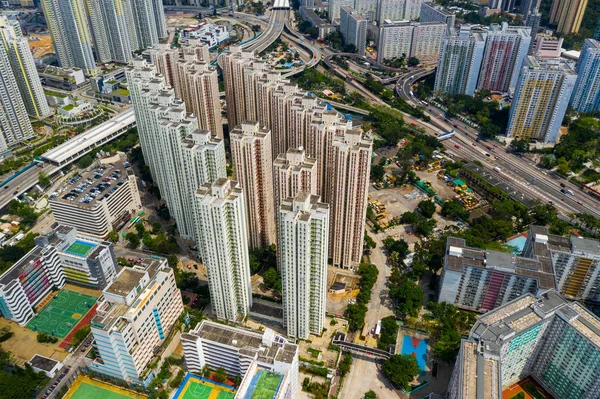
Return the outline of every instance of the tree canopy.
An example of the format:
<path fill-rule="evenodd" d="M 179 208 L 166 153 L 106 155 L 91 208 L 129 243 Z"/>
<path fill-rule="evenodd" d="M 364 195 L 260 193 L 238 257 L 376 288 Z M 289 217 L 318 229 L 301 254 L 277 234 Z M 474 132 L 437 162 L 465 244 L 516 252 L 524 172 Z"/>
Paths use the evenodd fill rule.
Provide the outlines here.
<path fill-rule="evenodd" d="M 392 355 L 389 359 L 384 362 L 382 370 L 387 379 L 399 387 L 406 389 L 416 376 L 420 374 L 421 372 L 416 359 L 414 355 Z"/>

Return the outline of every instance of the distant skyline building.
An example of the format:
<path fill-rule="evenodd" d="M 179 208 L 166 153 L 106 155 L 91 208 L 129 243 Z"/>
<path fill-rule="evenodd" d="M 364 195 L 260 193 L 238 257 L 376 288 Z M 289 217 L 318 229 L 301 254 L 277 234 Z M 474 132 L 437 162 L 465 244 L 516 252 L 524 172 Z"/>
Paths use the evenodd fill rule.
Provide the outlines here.
<path fill-rule="evenodd" d="M 424 64 L 437 62 L 440 52 L 440 47 L 447 30 L 447 24 L 440 22 L 421 22 L 396 21 L 382 24 L 379 29 L 379 36 L 377 61 L 382 62 L 396 58 L 399 59 L 403 57 L 407 60 L 411 57 L 417 58 Z"/>
<path fill-rule="evenodd" d="M 533 42 L 538 32 L 541 25 L 542 14 L 537 10 L 539 9 L 534 9 L 534 10 L 528 13 L 526 17 L 526 20 L 525 25 L 531 28 L 531 32 L 532 42 Z"/>
<path fill-rule="evenodd" d="M 257 122 L 247 121 L 240 124 L 230 131 L 230 145 L 235 178 L 240 182 L 244 193 L 247 222 L 249 245 L 252 249 L 264 247 L 275 243 L 276 239 L 273 179 L 273 164 L 271 154 L 271 131 Z"/>
<path fill-rule="evenodd" d="M 329 205 L 319 202 L 319 196 L 313 195 L 305 191 L 301 191 L 293 198 L 288 198 L 282 201 L 279 209 L 280 217 L 278 244 L 280 254 L 279 259 L 283 291 L 283 303 L 284 325 L 287 330 L 287 335 L 295 338 L 308 339 L 310 333 L 318 335 L 323 331 L 326 311 L 329 220 Z"/>
<path fill-rule="evenodd" d="M 442 40 L 434 87 L 435 91 L 451 94 L 459 94 L 474 95 L 477 84 L 485 47 L 486 32 L 482 30 L 477 30 L 463 24 L 457 32 L 453 32 Z"/>
<path fill-rule="evenodd" d="M 107 63 L 112 61 L 111 55 L 111 51 L 108 36 L 109 32 L 106 26 L 109 25 L 105 21 L 102 11 L 104 0 L 87 0 L 85 3 L 85 7 L 90 31 L 92 38 L 95 61 L 99 63 Z"/>
<path fill-rule="evenodd" d="M 137 46 L 132 46 L 138 49 L 145 49 L 153 47 L 158 43 L 159 39 L 156 23 L 155 8 L 156 10 L 155 2 L 161 0 L 127 0 L 130 2 L 137 41 Z"/>
<path fill-rule="evenodd" d="M 0 46 L 0 152 L 6 151 L 10 147 L 15 145 L 23 140 L 29 139 L 35 136 L 26 108 L 20 93 L 16 78 L 13 72 L 9 56 L 4 46 Z"/>
<path fill-rule="evenodd" d="M 135 32 L 129 32 L 135 28 L 129 24 L 131 17 L 126 14 L 133 11 L 127 8 L 130 6 L 128 0 L 99 0 L 99 5 L 102 18 L 103 29 L 106 33 L 106 38 L 110 52 L 110 58 L 114 61 L 126 64 L 133 59 L 133 51 L 138 50 L 137 46 L 132 46 L 132 41 L 130 37 Z"/>
<path fill-rule="evenodd" d="M 585 39 L 580 57 L 577 63 L 577 79 L 571 100 L 571 105 L 575 111 L 582 113 L 600 110 L 600 41 L 592 39 Z"/>
<path fill-rule="evenodd" d="M 155 67 L 141 59 L 136 59 L 126 72 L 129 88 L 136 117 L 140 141 L 146 162 L 171 214 L 176 220 L 179 233 L 183 238 L 193 240 L 196 232 L 194 224 L 194 193 L 200 185 L 226 176 L 226 170 L 224 142 L 205 130 L 199 130 L 197 118 L 187 112 L 186 104 L 176 97 L 173 87 L 168 87 L 164 77 L 157 74 Z"/>
<path fill-rule="evenodd" d="M 377 21 L 379 25 L 383 25 L 386 20 L 390 21 L 415 20 L 419 18 L 421 9 L 422 0 L 378 0 L 377 9 Z"/>
<path fill-rule="evenodd" d="M 92 48 L 93 42 L 89 27 L 84 0 L 41 0 L 42 7 L 58 61 L 61 67 L 77 67 L 82 69 L 86 75 L 96 75 L 96 67 Z"/>
<path fill-rule="evenodd" d="M 562 59 L 544 59 L 528 56 L 522 68 L 515 90 L 514 99 L 510 108 L 510 114 L 507 132 L 507 136 L 516 139 L 538 140 L 544 143 L 557 143 L 560 127 L 568 106 L 569 102 L 577 77 L 572 65 Z"/>
<path fill-rule="evenodd" d="M 520 7 L 520 13 L 526 17 L 535 10 L 539 10 L 541 5 L 541 0 L 521 0 Z"/>
<path fill-rule="evenodd" d="M 328 3 L 328 18 L 330 22 L 338 21 L 340 17 L 340 12 L 341 8 L 345 6 L 354 7 L 355 0 L 329 0 Z"/>
<path fill-rule="evenodd" d="M 420 18 L 419 21 L 422 22 L 442 22 L 446 24 L 448 29 L 453 29 L 456 22 L 456 17 L 454 12 L 448 10 L 444 7 L 436 4 L 432 2 L 424 1 L 421 4 Z"/>
<path fill-rule="evenodd" d="M 23 101 L 29 115 L 40 118 L 50 116 L 51 112 L 44 94 L 40 79 L 38 75 L 28 41 L 23 35 L 18 20 L 10 20 L 5 16 L 0 16 L 0 45 L 4 47 L 9 59 L 13 74 L 16 80 Z"/>
<path fill-rule="evenodd" d="M 588 0 L 573 0 L 569 1 L 559 0 L 553 0 L 550 11 L 549 22 L 551 24 L 557 25 L 557 31 L 564 34 L 578 33 L 581 25 L 588 2 Z"/>
<path fill-rule="evenodd" d="M 369 135 L 362 132 L 362 128 L 354 130 L 347 130 L 341 134 L 333 137 L 331 146 L 324 169 L 326 173 L 323 186 L 324 194 L 322 201 L 330 205 L 329 259 L 331 257 L 333 266 L 349 269 L 359 264 L 362 256 L 367 205 L 367 201 L 373 141 Z"/>
<path fill-rule="evenodd" d="M 567 301 L 553 289 L 538 295 L 526 294 L 478 318 L 467 338 L 462 340 L 448 389 L 448 399 L 501 399 L 504 393 L 515 384 L 531 377 L 555 399 L 600 398 L 600 320 L 580 303 Z"/>
<path fill-rule="evenodd" d="M 505 21 L 501 25 L 491 24 L 487 35 L 486 42 L 477 89 L 482 89 L 499 92 L 508 92 L 509 88 L 514 88 L 516 84 L 521 67 L 526 56 L 531 42 L 530 27 L 524 27 L 510 26 Z"/>
<path fill-rule="evenodd" d="M 155 21 L 157 35 L 159 39 L 164 39 L 168 37 L 168 34 L 165 14 L 164 12 L 164 8 L 162 0 L 151 0 L 154 9 L 153 13 Z"/>
<path fill-rule="evenodd" d="M 238 322 L 244 319 L 252 306 L 252 296 L 248 250 L 248 236 L 246 222 L 244 195 L 238 182 L 220 178 L 213 182 L 205 184 L 198 188 L 195 195 L 195 211 L 197 234 L 197 244 L 207 271 L 212 311 L 218 318 L 234 322 Z"/>
<path fill-rule="evenodd" d="M 355 10 L 367 18 L 367 20 L 371 23 L 375 22 L 376 18 L 377 10 L 377 0 L 355 0 L 353 7 L 355 8 Z"/>
<path fill-rule="evenodd" d="M 347 6 L 341 8 L 340 15 L 340 31 L 346 45 L 355 45 L 355 52 L 360 55 L 364 54 L 366 46 L 367 28 L 367 19 L 351 7 Z"/>
<path fill-rule="evenodd" d="M 599 18 L 596 25 L 595 31 L 593 37 L 595 40 L 599 40 L 600 42 L 600 16 Z"/>

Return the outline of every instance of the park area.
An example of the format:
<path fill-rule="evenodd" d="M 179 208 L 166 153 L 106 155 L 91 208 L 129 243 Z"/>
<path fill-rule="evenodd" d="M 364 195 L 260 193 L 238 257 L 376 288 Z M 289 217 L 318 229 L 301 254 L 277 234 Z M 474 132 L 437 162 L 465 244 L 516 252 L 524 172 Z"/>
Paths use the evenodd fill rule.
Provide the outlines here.
<path fill-rule="evenodd" d="M 64 397 L 66 399 L 131 399 L 146 399 L 147 396 L 142 395 L 94 380 L 84 376 L 79 376 Z"/>
<path fill-rule="evenodd" d="M 187 374 L 184 380 L 175 395 L 173 399 L 234 399 L 235 395 L 235 389 L 226 385 L 213 382 L 191 374 Z"/>
<path fill-rule="evenodd" d="M 43 332 L 59 338 L 65 338 L 69 333 L 91 309 L 94 305 L 97 298 L 87 295 L 67 290 L 62 290 L 27 324 L 27 328 L 37 332 Z"/>

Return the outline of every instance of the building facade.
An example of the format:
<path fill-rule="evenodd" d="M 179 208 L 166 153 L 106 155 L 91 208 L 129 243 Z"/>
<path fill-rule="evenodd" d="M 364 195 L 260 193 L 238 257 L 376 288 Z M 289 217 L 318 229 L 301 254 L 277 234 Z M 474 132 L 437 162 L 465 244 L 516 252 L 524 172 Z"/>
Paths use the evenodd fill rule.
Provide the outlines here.
<path fill-rule="evenodd" d="M 588 0 L 575 0 L 569 1 L 553 0 L 552 5 L 550 10 L 549 21 L 552 24 L 557 25 L 557 31 L 563 34 L 579 33 L 579 31 L 588 2 Z"/>
<path fill-rule="evenodd" d="M 413 24 L 413 29 L 410 56 L 418 59 L 423 64 L 436 64 L 439 58 L 441 43 L 447 31 L 447 25 L 439 22 L 420 22 Z"/>
<path fill-rule="evenodd" d="M 417 58 L 423 63 L 428 63 L 437 62 L 440 52 L 440 47 L 447 29 L 446 24 L 438 22 L 430 22 L 420 23 L 404 21 L 385 23 L 380 25 L 379 32 L 377 61 L 382 63 L 388 60 L 413 57 Z"/>
<path fill-rule="evenodd" d="M 186 104 L 177 98 L 174 91 L 152 65 L 148 65 L 145 60 L 134 60 L 133 66 L 127 70 L 128 83 L 135 112 L 142 150 L 146 161 L 171 214 L 175 218 L 180 235 L 187 239 L 195 239 L 196 229 L 194 225 L 194 193 L 200 185 L 226 176 L 225 154 L 223 141 L 214 137 L 206 131 L 199 130 L 197 118 L 187 112 Z"/>
<path fill-rule="evenodd" d="M 211 300 L 212 311 L 218 318 L 236 322 L 245 318 L 252 304 L 249 261 L 244 196 L 238 183 L 224 178 L 220 178 L 213 182 L 202 185 L 196 192 L 196 212 L 197 244 L 207 270 Z"/>
<path fill-rule="evenodd" d="M 456 21 L 456 17 L 454 13 L 441 6 L 437 5 L 434 3 L 426 1 L 423 1 L 421 5 L 420 17 L 419 22 L 441 22 L 447 25 L 448 30 L 453 29 Z"/>
<path fill-rule="evenodd" d="M 571 99 L 571 106 L 578 112 L 582 113 L 600 110 L 600 41 L 592 39 L 586 39 L 583 46 L 580 57 L 577 64 L 577 79 Z"/>
<path fill-rule="evenodd" d="M 528 56 L 520 74 L 515 90 L 514 100 L 511 105 L 507 136 L 517 139 L 532 139 L 547 143 L 554 143 L 558 140 L 559 132 L 577 77 L 572 65 L 562 59 L 544 59 Z"/>
<path fill-rule="evenodd" d="M 248 393 L 250 380 L 255 379 L 260 370 L 280 375 L 280 383 L 274 398 L 294 398 L 299 387 L 299 364 L 298 345 L 291 343 L 285 338 L 268 328 L 261 332 L 227 326 L 208 320 L 204 320 L 188 333 L 182 334 L 181 338 L 186 366 L 189 371 L 199 374 L 206 364 L 213 370 L 222 367 L 229 376 L 235 376 L 244 377 L 237 395 L 244 394 L 244 397 L 252 397 L 252 392 Z"/>
<path fill-rule="evenodd" d="M 271 154 L 271 131 L 257 122 L 242 122 L 242 124 L 235 127 L 230 133 L 231 151 L 235 177 L 240 183 L 244 192 L 245 208 L 247 219 L 248 236 L 250 248 L 259 248 L 273 244 L 276 242 L 274 216 L 273 164 Z"/>
<path fill-rule="evenodd" d="M 50 115 L 51 111 L 46 100 L 39 76 L 38 75 L 28 41 L 23 35 L 18 21 L 14 20 L 10 20 L 4 16 L 0 16 L 0 45 L 4 47 L 5 51 L 8 56 L 12 70 L 14 76 L 22 99 L 28 114 L 34 117 L 43 118 Z"/>
<path fill-rule="evenodd" d="M 0 46 L 0 148 L 0 152 L 6 151 L 10 147 L 24 140 L 34 137 L 34 132 L 31 123 L 27 114 L 27 110 L 21 96 L 15 75 L 13 73 L 9 57 L 4 46 Z"/>
<path fill-rule="evenodd" d="M 491 24 L 487 35 L 486 42 L 477 89 L 479 90 L 483 89 L 495 92 L 508 92 L 509 88 L 515 88 L 521 67 L 529 49 L 531 40 L 530 31 L 530 27 L 520 27 L 510 26 L 505 22 L 501 25 Z"/>
<path fill-rule="evenodd" d="M 319 197 L 303 190 L 293 198 L 287 198 L 279 205 L 280 221 L 278 242 L 279 262 L 282 277 L 284 321 L 288 335 L 295 338 L 308 339 L 309 334 L 319 335 L 323 331 L 326 310 L 327 294 L 327 274 L 329 219 L 329 206 L 319 202 Z"/>
<path fill-rule="evenodd" d="M 99 0 L 98 5 L 102 23 L 102 29 L 105 33 L 111 60 L 126 64 L 133 59 L 133 51 L 140 49 L 133 40 L 133 48 L 131 37 L 135 33 L 129 31 L 135 28 L 129 24 L 131 17 L 126 14 L 133 12 L 127 8 L 129 4 L 126 0 Z"/>
<path fill-rule="evenodd" d="M 82 232 L 99 237 L 105 237 L 108 233 L 122 224 L 141 209 L 141 201 L 134 171 L 129 167 L 124 167 L 127 162 L 118 155 L 101 160 L 93 169 L 84 172 L 70 183 L 69 192 L 50 199 L 49 203 L 57 223 L 75 227 Z M 109 181 L 103 180 L 109 177 Z"/>
<path fill-rule="evenodd" d="M 355 52 L 360 55 L 364 54 L 366 46 L 367 28 L 367 19 L 351 7 L 346 6 L 341 8 L 340 15 L 340 31 L 346 45 L 355 45 Z"/>
<path fill-rule="evenodd" d="M 77 67 L 83 69 L 87 75 L 93 75 L 97 72 L 92 47 L 93 42 L 89 27 L 84 0 L 69 0 L 65 1 L 55 0 L 42 0 L 41 5 L 55 50 L 57 58 L 61 67 Z"/>
<path fill-rule="evenodd" d="M 318 183 L 317 162 L 315 158 L 307 156 L 306 151 L 303 147 L 291 148 L 285 153 L 280 154 L 275 160 L 273 164 L 274 196 L 274 205 L 277 209 L 283 199 L 293 198 L 301 191 L 306 191 L 313 195 L 318 195 Z"/>
<path fill-rule="evenodd" d="M 145 259 L 141 265 L 122 269 L 114 281 L 103 290 L 103 301 L 99 302 L 96 313 L 91 322 L 91 329 L 94 340 L 94 349 L 97 356 L 89 367 L 91 371 L 124 381 L 131 384 L 148 384 L 155 374 L 148 372 L 147 366 L 155 356 L 155 351 L 169 336 L 174 325 L 184 309 L 180 291 L 176 286 L 173 268 L 168 267 L 165 259 L 161 260 Z"/>
<path fill-rule="evenodd" d="M 481 398 L 500 399 L 504 390 L 525 379 L 532 378 L 555 398 L 560 399 L 580 398 L 585 399 L 597 398 L 600 394 L 600 320 L 577 302 L 569 302 L 552 289 L 539 295 L 526 294 L 478 318 L 467 339 L 463 339 L 448 389 L 448 398 L 453 399 L 477 399 Z"/>
<path fill-rule="evenodd" d="M 386 21 L 417 20 L 420 16 L 422 0 L 379 0 L 377 4 L 377 21 L 379 25 L 383 25 Z"/>
<path fill-rule="evenodd" d="M 451 94 L 464 94 L 473 96 L 476 88 L 484 52 L 486 35 L 485 31 L 472 30 L 470 26 L 462 25 L 458 32 L 453 32 L 442 40 L 435 80 L 434 89 L 436 91 Z"/>

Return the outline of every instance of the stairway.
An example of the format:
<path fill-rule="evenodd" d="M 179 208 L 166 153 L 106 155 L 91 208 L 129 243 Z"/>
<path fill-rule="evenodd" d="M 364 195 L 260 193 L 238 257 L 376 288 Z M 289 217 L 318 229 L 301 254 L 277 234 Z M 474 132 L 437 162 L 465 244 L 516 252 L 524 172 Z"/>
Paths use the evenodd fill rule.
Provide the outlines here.
<path fill-rule="evenodd" d="M 592 260 L 587 258 L 579 258 L 575 267 L 575 269 L 571 274 L 569 278 L 568 282 L 564 289 L 564 294 L 571 297 L 577 298 L 578 294 L 582 287 L 582 285 L 592 263 Z"/>

